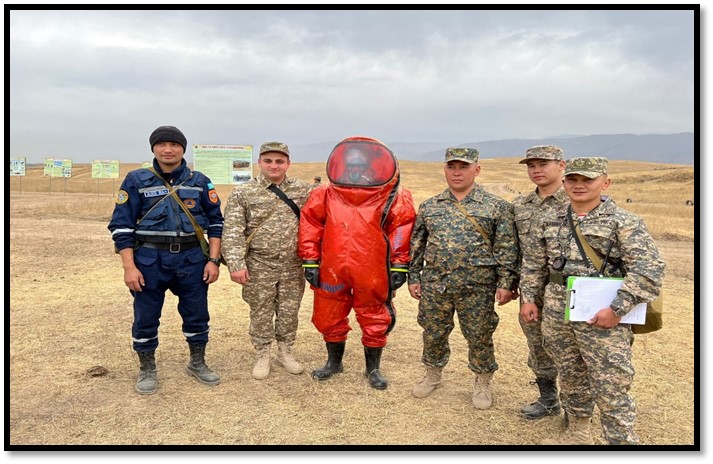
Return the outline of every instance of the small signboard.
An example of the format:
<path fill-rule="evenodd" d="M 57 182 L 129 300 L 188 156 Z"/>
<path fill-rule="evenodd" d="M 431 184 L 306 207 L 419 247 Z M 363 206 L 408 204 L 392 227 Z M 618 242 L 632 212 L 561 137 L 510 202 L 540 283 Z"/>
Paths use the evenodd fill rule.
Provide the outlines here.
<path fill-rule="evenodd" d="M 54 177 L 58 177 L 71 178 L 72 170 L 72 159 L 66 159 L 46 158 L 44 165 L 44 176 Z"/>
<path fill-rule="evenodd" d="M 26 157 L 10 157 L 10 176 L 26 176 Z"/>

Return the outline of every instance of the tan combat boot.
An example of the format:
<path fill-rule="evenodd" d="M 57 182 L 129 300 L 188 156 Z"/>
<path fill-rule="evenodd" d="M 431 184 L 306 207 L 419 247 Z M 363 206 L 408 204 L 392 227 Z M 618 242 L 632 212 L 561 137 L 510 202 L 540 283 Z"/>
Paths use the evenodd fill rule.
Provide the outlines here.
<path fill-rule="evenodd" d="M 270 372 L 270 367 L 271 355 L 270 353 L 271 347 L 270 343 L 257 351 L 256 363 L 253 369 L 252 374 L 253 378 L 260 380 L 267 378 Z"/>
<path fill-rule="evenodd" d="M 489 409 L 492 405 L 492 395 L 491 384 L 493 373 L 476 373 L 474 380 L 474 390 L 472 398 L 472 403 L 476 409 Z"/>
<path fill-rule="evenodd" d="M 413 388 L 412 393 L 415 398 L 424 398 L 430 395 L 442 382 L 442 368 L 439 367 L 425 366 L 425 372 L 424 376 Z"/>
<path fill-rule="evenodd" d="M 560 436 L 552 439 L 546 439 L 541 442 L 542 445 L 594 445 L 590 427 L 591 421 L 591 417 L 575 417 L 569 416 L 569 426 Z"/>
<path fill-rule="evenodd" d="M 288 372 L 292 374 L 299 374 L 303 372 L 303 368 L 301 364 L 294 358 L 292 351 L 292 346 L 281 340 L 278 344 L 278 353 L 276 359 L 285 369 Z"/>

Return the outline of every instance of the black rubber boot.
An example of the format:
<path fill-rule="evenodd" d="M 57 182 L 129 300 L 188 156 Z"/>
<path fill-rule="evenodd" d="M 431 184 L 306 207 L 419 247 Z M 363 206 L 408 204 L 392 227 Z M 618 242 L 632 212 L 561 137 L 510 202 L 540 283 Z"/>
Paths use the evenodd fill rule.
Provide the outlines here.
<path fill-rule="evenodd" d="M 328 354 L 328 359 L 324 367 L 312 371 L 312 377 L 317 380 L 325 380 L 330 378 L 335 374 L 343 372 L 343 366 L 342 361 L 344 353 L 346 342 L 326 342 L 326 346 Z"/>
<path fill-rule="evenodd" d="M 558 395 L 556 383 L 556 379 L 537 378 L 535 382 L 537 383 L 540 393 L 540 398 L 536 401 L 527 406 L 523 407 L 521 411 L 524 417 L 528 419 L 538 419 L 547 416 L 557 416 L 561 411 L 561 407 Z"/>
<path fill-rule="evenodd" d="M 205 353 L 206 345 L 189 345 L 190 353 L 190 360 L 187 366 L 187 372 L 201 382 L 208 385 L 216 385 L 220 383 L 220 377 L 207 366 L 205 362 Z"/>
<path fill-rule="evenodd" d="M 146 395 L 155 393 L 157 391 L 158 385 L 155 358 L 155 351 L 151 351 L 149 352 L 137 352 L 140 362 L 140 370 L 137 382 L 135 388 L 138 393 Z"/>
<path fill-rule="evenodd" d="M 366 364 L 366 368 L 365 375 L 368 379 L 372 387 L 379 390 L 383 390 L 388 387 L 388 383 L 387 379 L 383 377 L 380 371 L 380 362 L 383 348 L 374 348 L 365 346 L 364 349 Z"/>

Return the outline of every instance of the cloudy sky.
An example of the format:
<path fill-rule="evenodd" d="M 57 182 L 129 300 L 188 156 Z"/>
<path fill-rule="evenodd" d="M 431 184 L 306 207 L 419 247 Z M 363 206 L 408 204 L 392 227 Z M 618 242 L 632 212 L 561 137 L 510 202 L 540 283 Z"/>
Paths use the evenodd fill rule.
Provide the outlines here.
<path fill-rule="evenodd" d="M 359 10 L 340 12 L 316 9 L 268 12 L 264 10 L 44 11 L 12 10 L 9 15 L 10 156 L 26 156 L 29 162 L 40 162 L 46 157 L 67 157 L 79 163 L 101 158 L 135 162 L 151 158 L 147 135 L 158 125 L 175 125 L 184 131 L 190 143 L 258 145 L 267 140 L 280 140 L 292 145 L 338 141 L 350 135 L 368 135 L 387 142 L 435 142 L 447 145 L 487 140 L 615 133 L 670 133 L 694 131 L 694 11 L 620 10 L 417 10 L 371 11 Z"/>

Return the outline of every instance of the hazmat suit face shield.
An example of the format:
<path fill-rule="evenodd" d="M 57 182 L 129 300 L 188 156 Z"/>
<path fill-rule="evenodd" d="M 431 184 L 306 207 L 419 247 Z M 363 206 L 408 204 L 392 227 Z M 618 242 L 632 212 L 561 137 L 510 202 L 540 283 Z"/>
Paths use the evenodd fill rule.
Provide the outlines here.
<path fill-rule="evenodd" d="M 374 187 L 384 185 L 393 178 L 396 173 L 396 161 L 392 152 L 384 145 L 373 139 L 360 138 L 359 140 L 351 140 L 347 139 L 336 146 L 332 152 L 327 162 L 327 173 L 331 182 L 342 186 L 365 187 Z"/>

